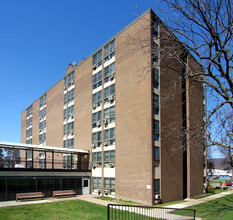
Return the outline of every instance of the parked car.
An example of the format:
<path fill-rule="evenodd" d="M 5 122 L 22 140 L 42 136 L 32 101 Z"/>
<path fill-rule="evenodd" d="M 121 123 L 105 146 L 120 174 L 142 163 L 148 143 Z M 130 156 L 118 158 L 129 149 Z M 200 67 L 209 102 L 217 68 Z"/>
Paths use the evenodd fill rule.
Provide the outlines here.
<path fill-rule="evenodd" d="M 225 181 L 227 182 L 221 182 L 220 185 L 225 184 L 227 186 L 232 186 L 233 184 L 233 182 L 229 181 Z"/>

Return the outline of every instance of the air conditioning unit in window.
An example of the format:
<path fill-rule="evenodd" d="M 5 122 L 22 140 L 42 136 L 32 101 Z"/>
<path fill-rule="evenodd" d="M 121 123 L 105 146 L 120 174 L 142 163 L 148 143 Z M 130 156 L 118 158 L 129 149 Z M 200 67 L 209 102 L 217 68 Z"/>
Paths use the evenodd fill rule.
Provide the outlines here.
<path fill-rule="evenodd" d="M 109 191 L 108 193 L 108 190 L 104 190 L 104 195 L 108 195 Z"/>
<path fill-rule="evenodd" d="M 115 95 L 112 95 L 108 97 L 108 99 L 111 103 L 112 102 L 115 100 Z"/>
<path fill-rule="evenodd" d="M 96 70 L 98 66 L 98 64 L 94 64 L 92 68 L 94 69 L 92 70 Z"/>
<path fill-rule="evenodd" d="M 71 117 L 72 120 L 74 118 L 74 114 L 72 114 Z"/>
<path fill-rule="evenodd" d="M 74 84 L 74 80 L 70 83 L 72 83 L 73 86 Z"/>
<path fill-rule="evenodd" d="M 43 129 L 39 129 L 39 132 L 43 131 L 41 130 Z"/>
<path fill-rule="evenodd" d="M 91 166 L 94 170 L 96 168 L 96 164 L 92 164 Z"/>
<path fill-rule="evenodd" d="M 110 74 L 110 80 L 112 81 L 115 77 L 115 73 L 111 73 L 113 74 Z"/>
<path fill-rule="evenodd" d="M 106 127 L 110 121 L 109 119 L 104 119 L 103 122 L 103 123 Z"/>
<path fill-rule="evenodd" d="M 108 141 L 104 141 L 104 146 L 108 146 L 109 145 Z"/>
<path fill-rule="evenodd" d="M 97 121 L 96 123 L 97 127 L 101 127 L 101 121 Z"/>
<path fill-rule="evenodd" d="M 93 150 L 94 149 L 96 148 L 96 144 L 93 143 L 92 146 Z"/>
<path fill-rule="evenodd" d="M 74 134 L 74 132 L 71 132 L 72 137 Z"/>
<path fill-rule="evenodd" d="M 97 108 L 97 103 L 93 103 L 92 106 L 92 108 L 93 110 Z"/>
<path fill-rule="evenodd" d="M 64 90 L 68 89 L 67 88 L 66 84 L 64 87 Z"/>
<path fill-rule="evenodd" d="M 108 165 L 112 168 L 114 168 L 115 164 L 113 163 L 111 163 Z"/>

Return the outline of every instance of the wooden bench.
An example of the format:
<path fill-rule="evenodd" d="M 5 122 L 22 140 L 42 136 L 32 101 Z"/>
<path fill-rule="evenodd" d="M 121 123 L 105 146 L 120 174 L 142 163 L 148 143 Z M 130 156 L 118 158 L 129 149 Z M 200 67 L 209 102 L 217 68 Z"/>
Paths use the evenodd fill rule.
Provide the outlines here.
<path fill-rule="evenodd" d="M 16 196 L 16 201 L 18 201 L 20 199 L 29 199 L 38 198 L 42 198 L 42 199 L 44 198 L 44 194 L 41 192 L 31 192 L 29 193 L 17 193 Z"/>
<path fill-rule="evenodd" d="M 53 191 L 53 198 L 59 196 L 67 196 L 71 195 L 75 196 L 76 192 L 73 190 L 64 190 L 62 191 Z"/>

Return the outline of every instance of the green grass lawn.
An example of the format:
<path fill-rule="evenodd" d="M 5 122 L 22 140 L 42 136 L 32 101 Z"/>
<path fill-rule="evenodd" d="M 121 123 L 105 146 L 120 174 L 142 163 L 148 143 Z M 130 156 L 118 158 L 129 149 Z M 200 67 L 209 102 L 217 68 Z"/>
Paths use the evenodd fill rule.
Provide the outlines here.
<path fill-rule="evenodd" d="M 70 201 L 64 201 L 49 203 L 26 205 L 11 207 L 6 207 L 0 208 L 0 220 L 13 220 L 17 219 L 24 220 L 29 219 L 27 220 L 42 219 L 53 220 L 58 219 L 60 220 L 65 219 L 70 220 L 74 219 L 83 220 L 103 220 L 107 219 L 107 207 L 86 202 L 78 200 L 74 200 Z"/>
<path fill-rule="evenodd" d="M 191 198 L 193 199 L 198 199 L 210 196 L 216 194 L 220 193 L 225 192 L 228 190 L 226 189 L 215 189 L 215 192 L 213 193 L 206 193 L 194 196 L 194 197 Z"/>
<path fill-rule="evenodd" d="M 229 220 L 233 219 L 233 194 L 217 199 L 204 203 L 188 207 L 188 209 L 195 209 L 196 211 L 196 216 L 208 220 Z M 182 215 L 182 213 L 179 213 L 179 210 L 172 213 Z"/>

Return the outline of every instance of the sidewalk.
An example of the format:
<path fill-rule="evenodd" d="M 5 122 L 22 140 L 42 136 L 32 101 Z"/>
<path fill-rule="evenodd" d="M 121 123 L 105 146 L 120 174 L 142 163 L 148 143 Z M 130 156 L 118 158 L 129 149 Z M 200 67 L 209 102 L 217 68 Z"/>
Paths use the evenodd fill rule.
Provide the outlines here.
<path fill-rule="evenodd" d="M 171 205 L 167 206 L 165 206 L 163 207 L 170 208 L 177 208 L 181 209 L 189 207 L 194 205 L 199 204 L 210 201 L 211 200 L 217 199 L 223 197 L 227 195 L 233 194 L 233 190 L 229 190 L 231 191 L 224 192 L 210 196 L 199 199 L 189 199 L 185 200 L 188 201 L 183 203 Z"/>
<path fill-rule="evenodd" d="M 89 194 L 87 195 L 79 195 L 74 197 L 68 198 L 50 198 L 42 200 L 37 200 L 17 201 L 19 202 L 13 201 L 6 201 L 0 202 L 0 207 L 18 206 L 23 205 L 37 204 L 46 203 L 57 202 L 61 201 L 76 200 L 80 200 L 88 202 L 93 203 L 100 205 L 107 206 L 108 204 L 117 203 L 115 202 L 114 202 L 98 199 L 94 197 L 97 197 Z M 225 192 L 222 193 L 216 194 L 214 194 L 214 195 L 199 199 L 189 199 L 185 200 L 188 202 L 166 206 L 162 206 L 164 207 L 169 208 L 180 208 L 178 209 L 186 208 L 193 205 L 199 204 L 212 200 L 223 197 L 227 195 L 233 194 L 233 190 Z"/>

